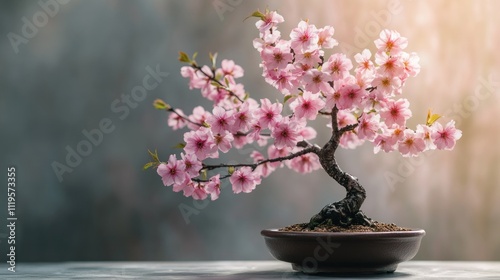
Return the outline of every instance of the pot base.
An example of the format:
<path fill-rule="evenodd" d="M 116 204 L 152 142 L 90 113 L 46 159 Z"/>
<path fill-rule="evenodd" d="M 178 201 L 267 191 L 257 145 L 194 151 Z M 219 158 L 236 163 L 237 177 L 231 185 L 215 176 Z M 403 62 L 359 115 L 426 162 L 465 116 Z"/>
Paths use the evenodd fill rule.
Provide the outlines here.
<path fill-rule="evenodd" d="M 317 273 L 338 274 L 342 275 L 363 274 L 371 275 L 372 274 L 380 274 L 393 273 L 397 269 L 397 265 L 377 266 L 367 266 L 369 267 L 355 266 L 356 267 L 348 266 L 343 267 L 341 266 L 323 265 L 319 265 L 315 267 L 302 266 L 301 264 L 292 263 L 292 268 L 293 270 L 305 273 Z"/>
<path fill-rule="evenodd" d="M 399 263 L 412 259 L 418 251 L 422 238 L 425 234 L 425 230 L 415 229 L 408 231 L 376 232 L 300 232 L 280 231 L 275 229 L 261 231 L 267 246 L 273 256 L 279 260 L 291 263 L 294 270 L 310 274 L 319 273 L 352 274 L 370 274 L 391 273 L 395 271 Z"/>

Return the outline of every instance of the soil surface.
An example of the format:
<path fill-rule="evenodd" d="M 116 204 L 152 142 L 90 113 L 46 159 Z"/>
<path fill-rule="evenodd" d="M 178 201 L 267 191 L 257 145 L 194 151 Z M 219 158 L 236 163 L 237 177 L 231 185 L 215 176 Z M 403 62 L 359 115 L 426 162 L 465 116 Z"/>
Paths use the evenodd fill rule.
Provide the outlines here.
<path fill-rule="evenodd" d="M 372 226 L 352 225 L 348 227 L 344 227 L 333 225 L 322 225 L 318 226 L 313 229 L 310 229 L 307 227 L 308 223 L 296 224 L 285 227 L 278 230 L 283 231 L 308 232 L 379 232 L 402 231 L 409 231 L 413 229 L 400 227 L 394 224 L 390 224 L 375 222 L 374 221 Z"/>

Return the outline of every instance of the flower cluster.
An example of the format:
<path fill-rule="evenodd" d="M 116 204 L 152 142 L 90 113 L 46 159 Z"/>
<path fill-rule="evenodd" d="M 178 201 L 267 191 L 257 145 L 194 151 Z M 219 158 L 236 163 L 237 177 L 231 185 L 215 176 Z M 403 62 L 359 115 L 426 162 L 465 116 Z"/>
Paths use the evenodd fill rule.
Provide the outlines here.
<path fill-rule="evenodd" d="M 374 42 L 377 50 L 374 55 L 367 48 L 354 56 L 354 64 L 345 54 L 336 52 L 326 56 L 325 51 L 333 48 L 339 44 L 334 38 L 334 28 L 330 26 L 319 28 L 303 20 L 291 32 L 288 39 L 282 38 L 277 26 L 284 21 L 283 17 L 274 11 L 253 14 L 260 19 L 256 24 L 260 36 L 252 43 L 261 56 L 264 80 L 284 95 L 284 102 L 272 102 L 268 97 L 258 101 L 249 97 L 237 79 L 243 76 L 244 70 L 231 60 L 222 60 L 220 68 L 216 68 L 215 56 L 211 56 L 213 67 L 199 65 L 189 58 L 180 59 L 190 64 L 181 68 L 182 76 L 189 79 L 189 89 L 199 89 L 203 97 L 213 102 L 213 109 L 207 110 L 200 106 L 194 108 L 191 114 L 185 114 L 179 109 L 166 108 L 170 113 L 168 124 L 173 130 L 186 127 L 190 130 L 184 134 L 184 151 L 179 158 L 172 154 L 167 163 L 159 163 L 157 170 L 165 185 L 173 185 L 173 191 L 181 191 L 195 199 L 217 199 L 220 193 L 220 179 L 229 178 L 234 193 L 251 192 L 266 177 L 279 167 L 285 166 L 301 173 L 308 173 L 321 167 L 316 153 L 301 153 L 305 146 L 310 145 L 307 141 L 316 138 L 316 132 L 307 122 L 321 116 L 332 117 L 335 112 L 338 128 L 353 127 L 340 135 L 340 147 L 354 148 L 367 141 L 373 143 L 375 154 L 381 150 L 385 152 L 398 151 L 404 156 L 415 156 L 424 151 L 434 149 L 452 149 L 462 134 L 451 121 L 444 126 L 436 121 L 436 115 L 429 116 L 426 124 L 418 125 L 415 130 L 408 128 L 405 123 L 412 115 L 408 100 L 401 97 L 404 84 L 408 78 L 416 76 L 420 70 L 418 55 L 404 51 L 409 42 L 396 31 L 383 30 Z M 254 163 L 231 165 L 209 165 L 202 162 L 208 158 L 218 158 L 220 153 L 226 153 L 233 148 L 237 149 L 254 142 L 261 146 L 267 146 L 267 157 L 256 150 L 250 155 Z M 228 173 L 222 176 L 218 172 L 210 178 L 206 173 L 219 168 L 227 168 Z"/>

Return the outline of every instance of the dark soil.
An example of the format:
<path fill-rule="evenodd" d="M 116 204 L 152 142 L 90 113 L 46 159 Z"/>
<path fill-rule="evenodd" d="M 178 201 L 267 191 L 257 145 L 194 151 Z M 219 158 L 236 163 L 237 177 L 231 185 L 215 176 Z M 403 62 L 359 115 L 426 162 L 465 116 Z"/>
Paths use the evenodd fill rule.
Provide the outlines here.
<path fill-rule="evenodd" d="M 410 231 L 410 228 L 405 228 L 397 226 L 394 224 L 390 224 L 375 222 L 373 222 L 372 226 L 352 225 L 347 227 L 343 227 L 334 225 L 320 225 L 312 229 L 307 228 L 308 223 L 296 224 L 292 225 L 279 229 L 279 231 L 284 231 L 307 232 L 379 232 L 402 231 Z"/>

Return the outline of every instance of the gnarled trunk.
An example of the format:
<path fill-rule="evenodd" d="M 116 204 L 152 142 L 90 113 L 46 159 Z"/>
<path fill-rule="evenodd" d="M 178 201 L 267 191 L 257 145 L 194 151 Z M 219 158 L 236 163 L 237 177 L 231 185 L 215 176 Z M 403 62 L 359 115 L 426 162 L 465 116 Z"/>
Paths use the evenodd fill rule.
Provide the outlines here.
<path fill-rule="evenodd" d="M 346 227 L 353 224 L 370 226 L 373 222 L 359 209 L 367 196 L 365 190 L 359 183 L 357 178 L 341 170 L 336 161 L 335 156 L 335 152 L 338 147 L 341 135 L 350 130 L 354 129 L 357 125 L 353 125 L 338 129 L 337 122 L 337 115 L 338 109 L 335 107 L 332 111 L 332 126 L 333 130 L 331 139 L 326 143 L 324 147 L 315 151 L 318 156 L 323 169 L 342 186 L 346 189 L 347 193 L 345 198 L 337 202 L 327 205 L 317 214 L 312 217 L 309 223 L 309 228 L 313 228 L 321 224 L 332 224 Z"/>

